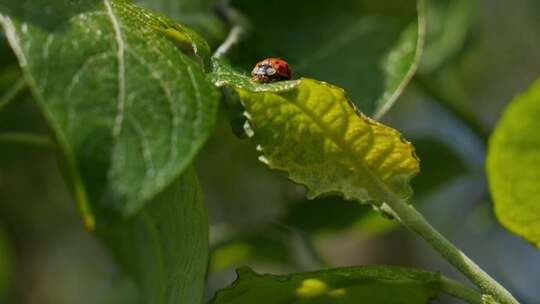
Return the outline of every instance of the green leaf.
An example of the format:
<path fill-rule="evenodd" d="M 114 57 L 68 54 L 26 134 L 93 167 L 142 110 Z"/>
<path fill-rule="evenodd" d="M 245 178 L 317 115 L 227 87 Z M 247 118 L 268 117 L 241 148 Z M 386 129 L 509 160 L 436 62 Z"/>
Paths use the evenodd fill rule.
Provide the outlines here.
<path fill-rule="evenodd" d="M 382 203 L 391 195 L 406 198 L 412 194 L 408 182 L 419 171 L 419 163 L 411 144 L 402 138 L 400 133 L 369 118 L 357 111 L 342 89 L 320 81 L 304 78 L 294 81 L 286 81 L 269 84 L 256 84 L 246 77 L 233 71 L 224 64 L 216 63 L 214 69 L 213 80 L 216 85 L 229 87 L 235 90 L 245 108 L 248 121 L 245 132 L 253 138 L 261 155 L 259 159 L 273 169 L 288 171 L 290 180 L 307 186 L 309 199 L 325 194 L 339 193 L 346 198 L 364 202 L 371 201 Z"/>
<path fill-rule="evenodd" d="M 204 289 L 205 277 L 208 259 L 208 225 L 205 207 L 201 197 L 201 191 L 193 168 L 188 168 L 184 174 L 135 215 L 126 221 L 98 231 L 109 247 L 118 261 L 136 280 L 142 288 L 146 303 L 152 304 L 201 303 Z"/>
<path fill-rule="evenodd" d="M 427 27 L 425 47 L 420 66 L 420 73 L 427 74 L 438 68 L 442 64 L 450 57 L 451 57 L 461 50 L 467 37 L 472 14 L 474 1 L 470 0 L 431 0 L 426 2 L 426 17 Z"/>
<path fill-rule="evenodd" d="M 340 268 L 307 273 L 301 273 L 289 275 L 259 275 L 246 268 L 238 270 L 238 279 L 228 288 L 218 292 L 210 304 L 239 304 L 256 302 L 262 304 L 311 303 L 337 303 L 402 304 L 417 304 L 426 303 L 437 296 L 441 277 L 438 273 L 425 272 L 407 268 L 384 266 L 366 266 L 362 267 Z"/>
<path fill-rule="evenodd" d="M 506 228 L 533 243 L 540 249 L 540 188 L 538 183 L 540 179 L 540 135 L 537 131 L 540 127 L 540 79 L 525 93 L 514 100 L 505 111 L 490 140 L 487 161 L 487 171 L 490 187 L 494 202 L 496 215 L 499 220 Z"/>
<path fill-rule="evenodd" d="M 231 3 L 251 19 L 255 33 L 253 37 L 238 47 L 235 62 L 248 72 L 258 60 L 267 57 L 280 57 L 290 62 L 295 77 L 309 77 L 334 83 L 346 89 L 364 114 L 381 117 L 397 99 L 415 72 L 423 45 L 424 29 L 424 1 L 404 0 L 361 1 L 353 0 L 340 1 L 339 5 L 330 1 L 316 0 L 291 1 L 287 0 L 273 1 L 271 10 L 265 2 L 246 0 L 236 0 Z"/>
<path fill-rule="evenodd" d="M 61 149 L 66 173 L 87 227 L 93 228 L 96 221 L 109 222 L 135 213 L 172 183 L 189 164 L 210 133 L 214 124 L 218 95 L 212 84 L 207 81 L 200 65 L 181 52 L 159 29 L 164 23 L 173 24 L 168 20 L 132 5 L 129 1 L 117 0 L 92 1 L 88 0 L 28 1 L 8 0 L 0 3 L 0 22 L 21 65 L 30 78 L 34 95 Z"/>
<path fill-rule="evenodd" d="M 181 23 L 189 26 L 195 29 L 211 42 L 218 43 L 223 40 L 226 34 L 225 29 L 225 24 L 218 17 L 215 13 L 215 7 L 218 0 L 135 0 L 137 4 L 150 9 L 158 11 Z"/>
<path fill-rule="evenodd" d="M 215 0 L 137 0 L 137 2 L 142 4 L 147 5 L 157 10 L 164 12 L 169 12 L 172 17 L 177 16 L 189 16 L 197 12 L 201 12 L 210 11 L 212 7 L 217 1 Z"/>
<path fill-rule="evenodd" d="M 154 24 L 152 29 L 156 30 L 176 43 L 181 49 L 189 51 L 190 49 L 200 60 L 203 65 L 207 66 L 209 62 L 211 54 L 210 53 L 210 48 L 206 41 L 194 31 L 188 28 L 165 18 L 156 15 L 156 19 L 150 21 L 160 21 Z"/>
<path fill-rule="evenodd" d="M 18 76 L 16 72 L 16 59 L 4 36 L 0 33 L 0 89 L 4 89 L 10 86 Z M 10 75 L 5 74 L 15 74 L 13 78 L 9 77 Z"/>

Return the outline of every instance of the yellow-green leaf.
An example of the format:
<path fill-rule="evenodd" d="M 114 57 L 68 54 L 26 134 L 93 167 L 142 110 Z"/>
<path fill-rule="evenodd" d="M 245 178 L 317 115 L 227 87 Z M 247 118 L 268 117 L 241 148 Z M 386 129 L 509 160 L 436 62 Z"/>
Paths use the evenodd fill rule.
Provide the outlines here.
<path fill-rule="evenodd" d="M 533 243 L 540 249 L 540 136 L 537 131 L 540 126 L 540 81 L 538 81 L 524 94 L 516 98 L 506 110 L 490 141 L 487 162 L 487 170 L 491 192 L 494 200 L 495 210 L 498 219 L 506 228 Z"/>
<path fill-rule="evenodd" d="M 389 194 L 405 198 L 411 195 L 411 191 L 408 182 L 419 170 L 419 162 L 415 155 L 413 146 L 403 138 L 399 132 L 367 117 L 357 110 L 341 88 L 316 80 L 303 78 L 295 81 L 273 83 L 269 85 L 253 83 L 246 77 L 233 71 L 222 64 L 215 64 L 213 80 L 217 85 L 230 87 L 237 93 L 246 111 L 245 115 L 248 119 L 246 127 L 247 133 L 252 136 L 261 154 L 260 160 L 271 168 L 287 171 L 291 180 L 306 185 L 308 189 L 308 197 L 313 198 L 323 194 L 340 193 L 347 199 L 353 199 L 363 202 L 367 201 L 384 202 Z"/>

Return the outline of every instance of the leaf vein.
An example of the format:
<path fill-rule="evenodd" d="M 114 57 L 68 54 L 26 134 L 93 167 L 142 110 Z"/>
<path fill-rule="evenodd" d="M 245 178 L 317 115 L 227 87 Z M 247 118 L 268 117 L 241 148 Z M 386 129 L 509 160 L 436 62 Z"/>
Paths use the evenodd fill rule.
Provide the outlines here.
<path fill-rule="evenodd" d="M 166 169 L 176 158 L 177 154 L 177 135 L 176 133 L 179 128 L 180 122 L 171 91 L 168 88 L 163 78 L 159 72 L 146 60 L 141 56 L 134 51 L 128 48 L 127 51 L 140 63 L 148 69 L 150 73 L 150 77 L 154 78 L 159 85 L 165 96 L 166 101 L 169 106 L 170 116 L 171 114 L 172 123 L 170 135 L 169 140 L 169 158 L 166 165 L 162 168 Z M 158 177 L 164 172 L 166 171 L 159 169 L 157 173 Z M 153 48 L 159 56 L 161 53 L 156 49 Z"/>
<path fill-rule="evenodd" d="M 331 129 L 329 129 L 325 122 L 315 113 L 308 107 L 299 102 L 289 102 L 310 118 L 320 129 L 326 136 L 330 140 L 345 153 L 345 155 L 355 163 L 357 168 L 362 170 L 367 175 L 371 178 L 367 179 L 373 181 L 377 186 L 383 193 L 391 193 L 388 189 L 378 177 L 374 174 L 368 166 L 363 163 L 363 159 L 359 159 L 356 155 L 356 153 L 349 148 L 344 138 L 340 138 L 334 134 Z M 305 100 L 310 100 L 309 95 L 311 95 L 311 89 L 306 93 L 310 94 L 303 99 Z M 360 117 L 358 119 L 364 119 L 366 118 Z M 371 132 L 371 128 L 368 128 L 370 132 Z"/>
<path fill-rule="evenodd" d="M 118 138 L 121 132 L 124 116 L 126 100 L 126 89 L 125 56 L 125 44 L 121 29 L 120 23 L 114 12 L 110 2 L 110 0 L 104 0 L 104 2 L 107 12 L 112 24 L 115 35 L 117 46 L 118 72 L 118 87 L 117 108 L 117 112 L 113 129 L 113 139 Z"/>

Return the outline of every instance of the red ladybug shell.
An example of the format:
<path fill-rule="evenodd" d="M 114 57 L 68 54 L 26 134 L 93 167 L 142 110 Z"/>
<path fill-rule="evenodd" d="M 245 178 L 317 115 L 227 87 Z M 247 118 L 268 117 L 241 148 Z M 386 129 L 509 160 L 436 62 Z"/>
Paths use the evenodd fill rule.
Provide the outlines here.
<path fill-rule="evenodd" d="M 285 61 L 281 59 L 275 58 L 267 58 L 257 63 L 251 73 L 251 79 L 256 82 L 262 83 L 266 83 L 291 79 L 292 73 L 289 64 Z"/>

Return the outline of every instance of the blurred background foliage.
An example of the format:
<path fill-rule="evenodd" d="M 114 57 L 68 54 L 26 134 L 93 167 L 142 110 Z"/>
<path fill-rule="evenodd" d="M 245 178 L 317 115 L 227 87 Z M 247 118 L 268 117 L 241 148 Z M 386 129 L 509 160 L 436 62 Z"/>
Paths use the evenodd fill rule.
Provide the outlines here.
<path fill-rule="evenodd" d="M 531 84 L 540 70 L 540 3 L 536 0 L 429 0 L 428 5 L 426 46 L 419 70 L 404 94 L 382 121 L 404 133 L 405 137 L 413 142 L 422 161 L 422 173 L 413 180 L 414 201 L 438 229 L 514 293 L 521 303 L 539 303 L 540 253 L 530 245 L 505 231 L 494 218 L 484 173 L 484 162 L 487 139 L 506 104 Z M 210 263 L 208 297 L 235 278 L 234 269 L 247 264 L 258 272 L 287 273 L 321 268 L 327 266 L 378 264 L 410 265 L 453 273 L 446 263 L 416 238 L 369 208 L 334 197 L 305 201 L 303 188 L 288 182 L 283 174 L 269 170 L 259 162 L 251 144 L 234 136 L 223 111 L 216 130 L 196 162 L 210 215 L 212 253 Z M 137 303 L 137 293 L 132 283 L 126 279 L 93 237 L 84 230 L 51 152 L 45 149 L 8 145 L 0 143 L 0 303 L 31 304 Z M 232 58 L 239 68 L 247 71 L 262 56 L 272 55 L 290 59 L 296 76 L 311 76 L 341 85 L 350 91 L 353 98 L 376 98 L 378 89 L 370 86 L 372 80 L 354 72 L 358 69 L 370 69 L 358 59 L 373 56 L 372 65 L 380 61 L 376 45 L 388 43 L 380 32 L 367 32 L 366 36 L 355 36 L 354 30 L 361 18 L 355 15 L 354 6 L 399 22 L 410 22 L 414 14 L 414 1 L 345 1 L 339 4 L 326 1 L 283 1 L 271 2 L 238 0 L 231 3 L 252 21 L 252 35 L 233 52 Z M 139 0 L 140 4 L 160 11 L 198 30 L 215 48 L 226 35 L 230 25 L 217 8 L 224 4 L 211 0 Z M 0 112 L 0 132 L 48 132 L 27 90 L 22 90 L 15 101 Z M 4 96 L 21 75 L 4 37 L 0 35 L 0 96 Z M 296 63 L 331 43 L 333 31 L 353 30 L 351 36 L 337 45 L 337 52 L 295 67 Z M 384 23 L 386 35 L 399 35 L 392 23 Z"/>

